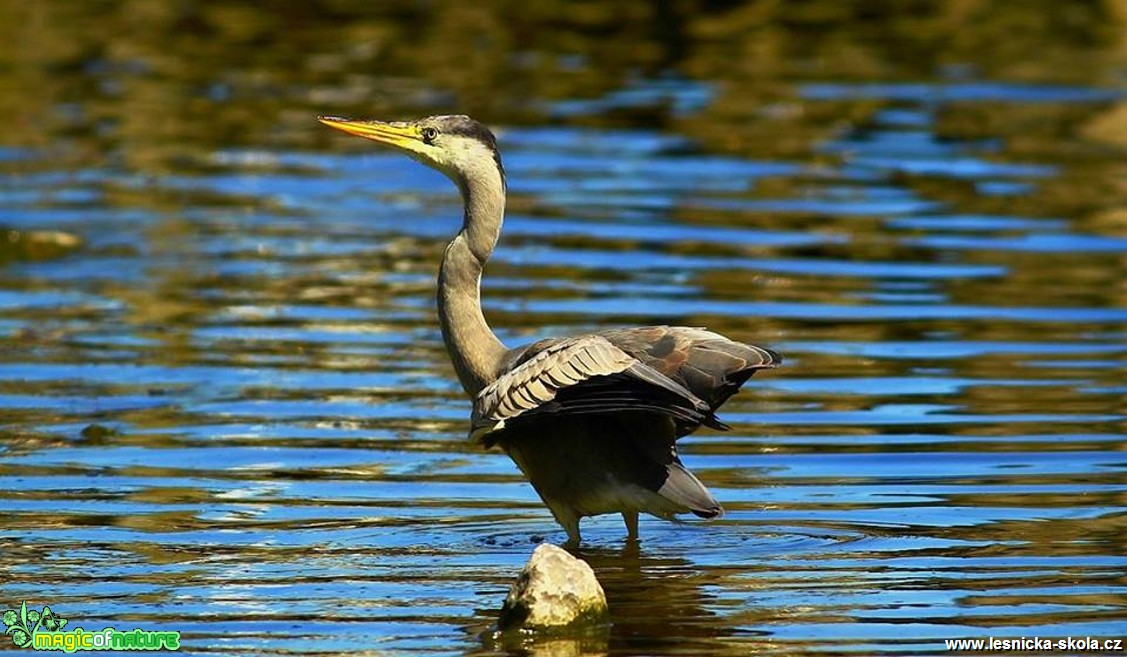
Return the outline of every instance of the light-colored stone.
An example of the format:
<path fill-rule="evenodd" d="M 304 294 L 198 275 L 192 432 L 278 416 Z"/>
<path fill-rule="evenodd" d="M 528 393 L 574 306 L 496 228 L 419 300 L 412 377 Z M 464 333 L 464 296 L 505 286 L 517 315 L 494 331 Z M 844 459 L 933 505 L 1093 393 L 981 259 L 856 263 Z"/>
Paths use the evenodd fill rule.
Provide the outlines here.
<path fill-rule="evenodd" d="M 503 605 L 498 623 L 500 629 L 524 628 L 539 630 L 560 629 L 579 624 L 601 622 L 607 618 L 607 604 L 605 594 L 590 566 L 557 546 L 545 543 L 538 546 L 514 583 Z"/>

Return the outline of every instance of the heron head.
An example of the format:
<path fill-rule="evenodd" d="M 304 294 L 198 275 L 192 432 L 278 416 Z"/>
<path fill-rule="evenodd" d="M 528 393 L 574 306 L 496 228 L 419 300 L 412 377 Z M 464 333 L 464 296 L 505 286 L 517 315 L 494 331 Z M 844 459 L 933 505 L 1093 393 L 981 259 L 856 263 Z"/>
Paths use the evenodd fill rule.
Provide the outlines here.
<path fill-rule="evenodd" d="M 500 177 L 500 184 L 504 187 L 505 177 L 494 135 L 485 125 L 465 115 L 429 116 L 416 121 L 386 122 L 370 120 L 356 120 L 326 116 L 317 117 L 321 123 L 348 133 L 396 147 L 417 160 L 443 173 L 464 189 L 468 180 L 486 177 L 494 170 Z"/>

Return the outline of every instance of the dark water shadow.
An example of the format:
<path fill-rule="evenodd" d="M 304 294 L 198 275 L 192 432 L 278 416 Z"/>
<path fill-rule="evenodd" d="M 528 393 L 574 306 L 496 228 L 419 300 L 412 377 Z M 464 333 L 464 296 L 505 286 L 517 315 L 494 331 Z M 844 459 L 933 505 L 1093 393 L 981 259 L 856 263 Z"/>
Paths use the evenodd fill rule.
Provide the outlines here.
<path fill-rule="evenodd" d="M 715 652 L 718 645 L 729 644 L 731 654 L 748 654 L 750 632 L 734 630 L 723 616 L 708 608 L 715 600 L 708 592 L 709 587 L 720 583 L 709 580 L 714 576 L 688 559 L 661 553 L 636 541 L 626 541 L 619 547 L 584 546 L 568 549 L 573 555 L 584 560 L 593 568 L 606 594 L 610 616 L 608 626 L 590 628 L 571 634 L 534 638 L 530 636 L 501 638 L 490 629 L 481 632 L 484 652 L 473 650 L 468 655 L 499 654 L 542 657 L 619 654 L 699 654 L 706 651 Z"/>

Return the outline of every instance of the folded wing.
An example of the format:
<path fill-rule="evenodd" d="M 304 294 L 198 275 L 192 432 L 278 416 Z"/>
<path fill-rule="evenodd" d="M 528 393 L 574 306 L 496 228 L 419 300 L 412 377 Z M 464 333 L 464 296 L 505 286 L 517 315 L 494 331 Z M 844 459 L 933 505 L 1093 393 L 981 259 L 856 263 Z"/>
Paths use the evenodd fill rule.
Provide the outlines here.
<path fill-rule="evenodd" d="M 772 350 L 731 340 L 719 334 L 701 328 L 660 326 L 605 331 L 599 334 L 617 347 L 686 388 L 709 405 L 714 412 L 753 375 L 759 370 L 775 368 L 783 359 Z"/>
<path fill-rule="evenodd" d="M 474 400 L 470 437 L 491 446 L 505 429 L 557 416 L 628 411 L 643 411 L 672 417 L 678 425 L 707 425 L 721 427 L 707 403 L 681 384 L 598 335 L 590 335 L 567 339 L 543 341 L 526 348 L 496 381 L 482 390 Z"/>

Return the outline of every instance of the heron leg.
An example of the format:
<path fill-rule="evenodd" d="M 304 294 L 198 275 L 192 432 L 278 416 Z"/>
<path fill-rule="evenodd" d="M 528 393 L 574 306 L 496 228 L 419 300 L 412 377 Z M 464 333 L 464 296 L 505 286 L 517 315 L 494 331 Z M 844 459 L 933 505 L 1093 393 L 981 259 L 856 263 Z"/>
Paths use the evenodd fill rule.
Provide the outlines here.
<path fill-rule="evenodd" d="M 637 511 L 623 511 L 622 514 L 628 533 L 627 538 L 633 541 L 637 541 L 639 536 L 638 530 L 639 514 Z"/>
<path fill-rule="evenodd" d="M 563 525 L 568 535 L 567 545 L 578 547 L 581 541 L 578 519 L 575 519 L 571 524 Z"/>
<path fill-rule="evenodd" d="M 562 508 L 549 504 L 549 509 L 557 521 L 565 530 L 568 536 L 567 544 L 577 546 L 580 544 L 581 538 L 579 526 L 579 517 L 567 508 Z"/>

